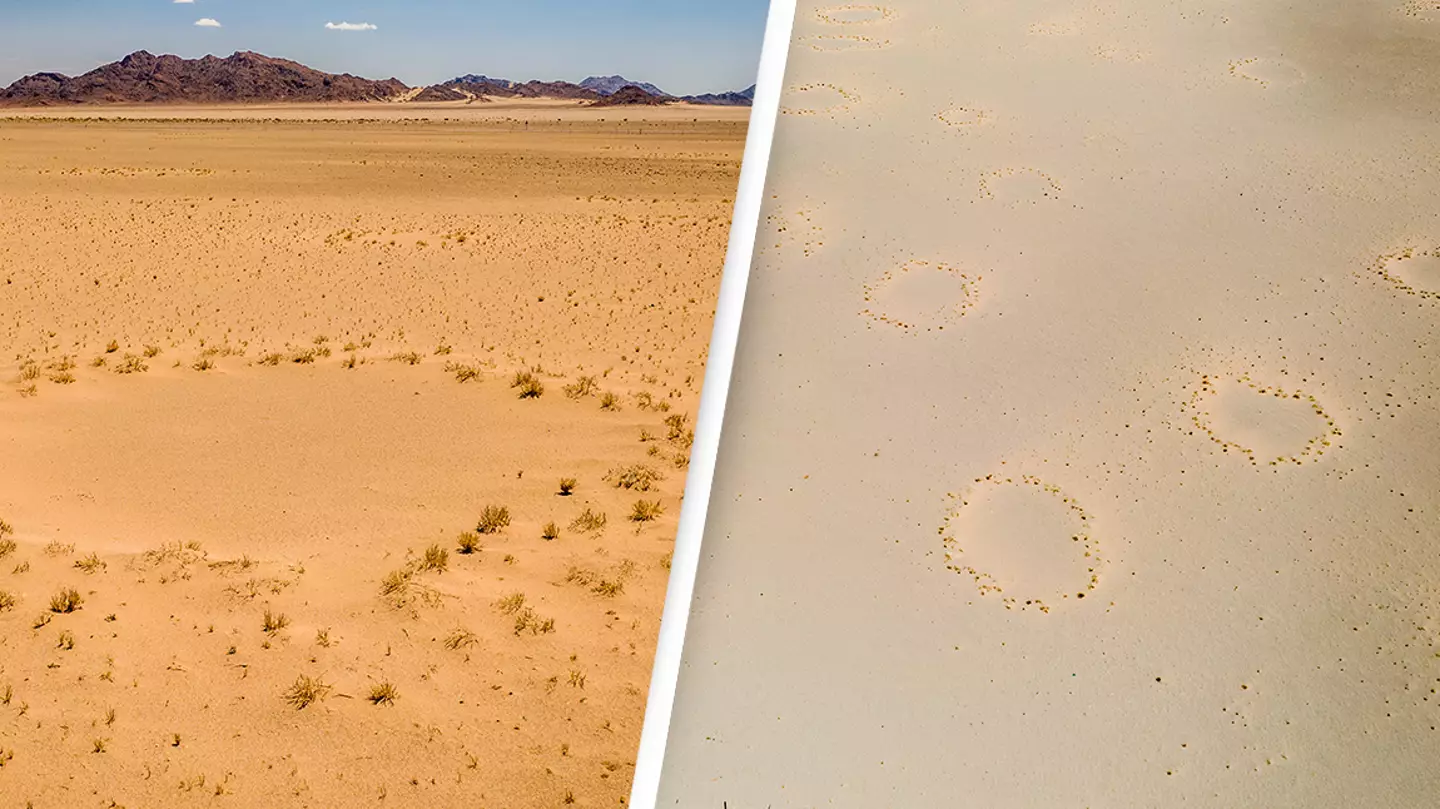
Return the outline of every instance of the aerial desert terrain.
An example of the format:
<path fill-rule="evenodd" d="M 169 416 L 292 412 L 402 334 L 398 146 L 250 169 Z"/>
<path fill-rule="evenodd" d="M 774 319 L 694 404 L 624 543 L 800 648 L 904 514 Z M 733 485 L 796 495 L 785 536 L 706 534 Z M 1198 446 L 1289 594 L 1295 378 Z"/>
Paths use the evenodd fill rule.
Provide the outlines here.
<path fill-rule="evenodd" d="M 284 806 L 518 807 L 617 806 L 628 794 L 749 110 L 684 106 L 584 110 L 548 100 L 503 100 L 488 104 L 63 107 L 0 110 L 0 359 L 0 804 L 19 807 Z"/>
<path fill-rule="evenodd" d="M 1440 785 L 1440 371 L 1440 4 L 1410 0 L 1283 2 L 1101 0 L 989 3 L 910 0 L 872 4 L 800 3 L 769 171 L 758 248 L 740 335 L 658 801 L 660 807 L 1095 809 L 1436 806 Z"/>

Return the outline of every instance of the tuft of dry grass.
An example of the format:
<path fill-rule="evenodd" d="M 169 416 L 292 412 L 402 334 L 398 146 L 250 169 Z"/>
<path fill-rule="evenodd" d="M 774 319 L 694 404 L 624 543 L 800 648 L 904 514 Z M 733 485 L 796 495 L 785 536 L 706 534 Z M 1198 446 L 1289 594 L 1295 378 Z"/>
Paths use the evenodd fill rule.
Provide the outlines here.
<path fill-rule="evenodd" d="M 393 705 L 399 696 L 398 690 L 394 684 L 388 681 L 372 685 L 367 699 L 372 703 L 376 705 Z"/>
<path fill-rule="evenodd" d="M 634 522 L 641 523 L 652 521 L 656 519 L 663 514 L 663 508 L 660 501 L 653 501 L 639 500 L 634 503 L 629 519 Z"/>
<path fill-rule="evenodd" d="M 593 395 L 598 387 L 598 383 L 594 376 L 581 376 L 573 383 L 565 386 L 563 390 L 567 397 L 574 399 L 578 399 Z"/>
<path fill-rule="evenodd" d="M 607 517 L 602 511 L 598 513 L 587 507 L 584 512 L 572 521 L 569 526 L 570 530 L 585 533 L 598 533 L 606 527 Z"/>
<path fill-rule="evenodd" d="M 130 354 L 126 354 L 122 362 L 118 365 L 114 367 L 114 372 L 118 374 L 125 374 L 142 373 L 148 371 L 149 367 L 141 357 Z"/>
<path fill-rule="evenodd" d="M 496 608 L 503 614 L 509 615 L 514 614 L 524 608 L 526 600 L 525 594 L 518 592 L 514 592 L 502 598 L 495 603 Z"/>
<path fill-rule="evenodd" d="M 75 638 L 72 632 L 68 630 L 64 630 L 60 634 L 58 639 L 57 648 L 64 650 L 72 650 L 75 645 Z"/>
<path fill-rule="evenodd" d="M 14 608 L 18 602 L 14 595 L 7 591 L 0 590 L 0 612 L 6 611 Z"/>
<path fill-rule="evenodd" d="M 398 353 L 393 355 L 389 358 L 391 361 L 402 362 L 411 365 L 418 365 L 423 359 L 419 353 L 414 351 Z"/>
<path fill-rule="evenodd" d="M 267 634 L 274 635 L 289 625 L 289 617 L 282 613 L 274 613 L 268 608 L 264 611 L 263 624 L 263 631 Z"/>
<path fill-rule="evenodd" d="M 485 507 L 478 522 L 476 531 L 480 534 L 493 534 L 508 526 L 511 520 L 510 513 L 508 507 L 490 505 Z"/>
<path fill-rule="evenodd" d="M 562 496 L 570 496 L 574 491 L 578 482 L 576 478 L 572 477 L 560 478 L 559 485 L 559 494 Z"/>
<path fill-rule="evenodd" d="M 542 538 L 548 541 L 557 539 L 559 535 L 559 529 L 554 521 L 550 521 L 542 528 Z"/>
<path fill-rule="evenodd" d="M 103 570 L 107 568 L 107 564 L 99 558 L 97 554 L 93 553 L 82 559 L 76 561 L 73 565 L 75 568 L 83 570 L 86 574 L 93 574 L 99 570 Z"/>
<path fill-rule="evenodd" d="M 65 588 L 50 598 L 50 608 L 51 612 L 64 614 L 73 613 L 83 605 L 84 598 L 75 588 Z"/>
<path fill-rule="evenodd" d="M 449 552 L 437 544 L 432 544 L 425 551 L 423 556 L 419 562 L 419 568 L 420 572 L 429 571 L 443 572 L 448 569 Z"/>
<path fill-rule="evenodd" d="M 458 546 L 458 552 L 462 554 L 472 554 L 484 548 L 478 535 L 473 532 L 465 532 L 460 534 L 457 540 Z"/>
<path fill-rule="evenodd" d="M 471 381 L 479 380 L 481 375 L 478 367 L 453 362 L 449 362 L 444 367 L 445 372 L 453 374 L 458 382 L 463 383 Z"/>
<path fill-rule="evenodd" d="M 639 491 L 650 491 L 656 487 L 656 483 L 665 478 L 657 469 L 641 464 L 633 464 L 628 466 L 611 469 L 605 476 L 604 480 L 611 482 L 618 488 Z"/>
<path fill-rule="evenodd" d="M 447 649 L 456 650 L 467 648 L 479 644 L 479 637 L 474 633 L 462 627 L 451 631 L 444 641 L 444 645 Z"/>
<path fill-rule="evenodd" d="M 284 700 L 297 710 L 301 710 L 326 698 L 332 689 L 330 685 L 324 683 L 320 680 L 306 675 L 300 675 L 294 683 L 287 689 L 283 695 Z"/>
<path fill-rule="evenodd" d="M 606 392 L 601 395 L 600 401 L 601 409 L 608 411 L 616 411 L 620 410 L 620 401 L 618 396 L 612 392 Z"/>

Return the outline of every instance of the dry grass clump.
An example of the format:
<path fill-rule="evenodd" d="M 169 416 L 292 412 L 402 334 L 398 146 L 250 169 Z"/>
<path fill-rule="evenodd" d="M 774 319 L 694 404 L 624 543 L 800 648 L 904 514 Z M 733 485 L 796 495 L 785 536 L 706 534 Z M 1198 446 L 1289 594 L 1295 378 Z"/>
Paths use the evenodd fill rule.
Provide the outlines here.
<path fill-rule="evenodd" d="M 548 541 L 557 539 L 559 535 L 559 529 L 554 521 L 550 521 L 542 528 L 542 538 Z"/>
<path fill-rule="evenodd" d="M 277 352 L 273 352 L 262 355 L 256 362 L 260 365 L 274 367 L 279 365 L 283 361 L 284 356 Z"/>
<path fill-rule="evenodd" d="M 118 365 L 114 367 L 114 372 L 120 374 L 125 374 L 140 373 L 148 371 L 148 366 L 141 357 L 131 354 L 126 354 L 122 362 Z"/>
<path fill-rule="evenodd" d="M 9 591 L 0 590 L 0 612 L 14 608 L 17 603 L 17 599 Z"/>
<path fill-rule="evenodd" d="M 191 365 L 191 368 L 196 371 L 207 371 L 213 369 L 215 364 L 209 357 L 203 357 Z"/>
<path fill-rule="evenodd" d="M 618 396 L 612 392 L 605 392 L 601 397 L 600 402 L 602 410 L 613 411 L 618 411 L 620 408 L 619 403 L 620 401 Z"/>
<path fill-rule="evenodd" d="M 591 592 L 608 597 L 613 597 L 623 592 L 625 579 L 630 571 L 622 567 L 618 575 L 612 578 L 607 578 L 594 571 L 578 567 L 572 566 L 567 573 L 565 581 L 574 584 L 588 588 Z"/>
<path fill-rule="evenodd" d="M 574 399 L 578 399 L 593 395 L 598 388 L 598 382 L 594 376 L 582 376 L 573 383 L 565 386 L 563 390 L 567 397 Z"/>
<path fill-rule="evenodd" d="M 544 387 L 541 381 L 530 371 L 516 372 L 510 387 L 519 389 L 519 398 L 538 398 L 544 394 Z"/>
<path fill-rule="evenodd" d="M 572 494 L 577 484 L 577 479 L 573 477 L 560 478 L 559 485 L 559 494 L 562 496 L 568 496 Z"/>
<path fill-rule="evenodd" d="M 45 546 L 44 551 L 47 556 L 55 557 L 59 556 L 68 555 L 75 551 L 75 545 L 72 543 L 63 543 L 58 540 L 53 540 Z"/>
<path fill-rule="evenodd" d="M 584 512 L 572 521 L 569 525 L 570 530 L 585 533 L 598 533 L 605 528 L 607 520 L 606 514 L 602 512 L 596 512 L 587 507 Z"/>
<path fill-rule="evenodd" d="M 517 592 L 503 598 L 496 603 L 496 607 L 504 614 L 514 616 L 514 631 L 517 636 L 528 632 L 533 635 L 547 634 L 553 632 L 555 627 L 555 622 L 553 618 L 544 618 L 540 616 L 530 607 L 525 604 L 525 595 Z"/>
<path fill-rule="evenodd" d="M 275 613 L 267 608 L 264 613 L 263 620 L 263 629 L 266 634 L 274 635 L 289 625 L 290 622 L 289 617 L 282 613 Z"/>
<path fill-rule="evenodd" d="M 458 650 L 470 647 L 479 644 L 479 639 L 476 634 L 462 627 L 454 629 L 446 638 L 444 642 L 445 649 Z"/>
<path fill-rule="evenodd" d="M 372 704 L 379 705 L 393 705 L 398 698 L 398 690 L 393 683 L 387 681 L 373 685 L 367 698 Z"/>
<path fill-rule="evenodd" d="M 642 464 L 633 465 L 611 469 L 605 476 L 604 480 L 614 483 L 617 488 L 639 491 L 649 491 L 655 488 L 656 483 L 664 479 L 663 475 L 656 469 Z"/>
<path fill-rule="evenodd" d="M 9 536 L 13 533 L 13 527 L 3 520 L 0 520 L 0 560 L 14 552 L 18 547 L 16 541 Z"/>
<path fill-rule="evenodd" d="M 462 532 L 457 539 L 458 552 L 462 554 L 472 554 L 482 549 L 483 546 L 478 535 L 473 532 Z"/>
<path fill-rule="evenodd" d="M 75 643 L 75 639 L 73 634 L 70 630 L 65 630 L 60 633 L 58 640 L 57 648 L 64 650 L 73 650 Z"/>
<path fill-rule="evenodd" d="M 318 679 L 305 675 L 300 675 L 295 682 L 283 695 L 284 700 L 297 710 L 301 710 L 324 699 L 329 693 L 332 687 Z"/>
<path fill-rule="evenodd" d="M 688 430 L 688 415 L 677 413 L 666 417 L 664 422 L 669 429 L 667 440 L 679 443 L 686 447 L 690 446 L 693 442 L 693 431 Z"/>
<path fill-rule="evenodd" d="M 483 535 L 497 533 L 510 524 L 511 519 L 508 507 L 489 505 L 483 510 L 477 525 L 476 532 Z"/>
<path fill-rule="evenodd" d="M 65 588 L 50 598 L 50 612 L 65 614 L 72 613 L 81 608 L 85 599 L 75 588 Z"/>
<path fill-rule="evenodd" d="M 453 374 L 458 382 L 463 383 L 480 379 L 480 370 L 473 366 L 453 362 L 449 362 L 444 367 L 445 372 Z"/>
<path fill-rule="evenodd" d="M 107 353 L 114 353 L 119 350 L 120 345 L 119 345 L 118 341 L 112 340 L 106 345 L 105 351 Z"/>
<path fill-rule="evenodd" d="M 663 508 L 659 500 L 653 501 L 639 500 L 634 503 L 629 519 L 634 522 L 641 523 L 652 521 L 656 519 L 663 514 Z"/>
<path fill-rule="evenodd" d="M 108 567 L 106 563 L 99 558 L 97 554 L 93 553 L 86 557 L 73 563 L 74 568 L 83 570 L 86 574 L 93 574 Z"/>
<path fill-rule="evenodd" d="M 422 360 L 421 355 L 417 352 L 410 351 L 395 354 L 388 358 L 392 361 L 401 362 L 411 365 L 418 365 Z"/>
<path fill-rule="evenodd" d="M 662 568 L 668 571 L 672 568 L 673 558 L 673 552 L 665 554 L 660 560 L 660 564 Z"/>
<path fill-rule="evenodd" d="M 437 544 L 432 544 L 425 551 L 418 564 L 420 572 L 430 571 L 443 572 L 448 569 L 449 552 Z"/>

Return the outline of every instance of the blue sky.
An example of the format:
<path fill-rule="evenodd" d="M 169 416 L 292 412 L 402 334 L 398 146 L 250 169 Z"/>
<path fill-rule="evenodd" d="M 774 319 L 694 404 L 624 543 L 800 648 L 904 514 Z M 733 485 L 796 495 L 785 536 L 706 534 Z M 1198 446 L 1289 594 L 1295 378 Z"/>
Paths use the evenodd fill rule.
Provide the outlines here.
<path fill-rule="evenodd" d="M 30 73 L 48 71 L 76 75 L 137 50 L 195 58 L 247 50 L 301 62 L 317 69 L 380 79 L 393 76 L 411 85 L 436 83 L 469 72 L 504 78 L 578 81 L 589 75 L 620 74 L 676 94 L 739 90 L 754 84 L 769 0 L 357 0 L 193 0 L 0 0 L 0 87 Z M 375 30 L 350 31 L 326 29 L 326 23 L 371 24 Z M 201 19 L 215 20 L 220 27 L 196 26 Z"/>

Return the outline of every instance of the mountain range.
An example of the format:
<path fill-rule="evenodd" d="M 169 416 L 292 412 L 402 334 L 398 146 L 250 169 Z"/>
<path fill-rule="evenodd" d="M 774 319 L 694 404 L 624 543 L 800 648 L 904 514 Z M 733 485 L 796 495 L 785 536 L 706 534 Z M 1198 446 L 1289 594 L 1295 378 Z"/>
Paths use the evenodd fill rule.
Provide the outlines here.
<path fill-rule="evenodd" d="M 403 103 L 449 101 L 486 102 L 494 98 L 550 98 L 575 100 L 601 106 L 652 105 L 680 102 L 710 105 L 749 106 L 753 101 L 754 86 L 738 92 L 681 96 L 668 95 L 653 84 L 629 80 L 622 76 L 588 77 L 579 83 L 531 80 L 520 82 L 470 73 L 439 84 L 412 88 L 397 79 L 373 80 L 346 74 L 328 74 L 295 62 L 245 51 L 223 58 L 208 56 L 194 60 L 140 51 L 75 77 L 54 73 L 37 73 L 22 78 L 0 91 L 0 106 L 43 106 L 80 104 L 339 102 L 390 102 Z"/>

